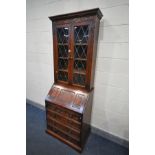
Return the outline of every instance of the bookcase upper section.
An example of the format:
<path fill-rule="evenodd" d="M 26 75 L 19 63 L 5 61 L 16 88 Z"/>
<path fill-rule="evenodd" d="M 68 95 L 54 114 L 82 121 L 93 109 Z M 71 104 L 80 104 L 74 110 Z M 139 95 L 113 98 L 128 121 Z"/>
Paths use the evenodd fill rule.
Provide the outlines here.
<path fill-rule="evenodd" d="M 96 60 L 96 56 L 98 36 L 99 26 L 100 20 L 103 16 L 99 8 L 95 8 L 97 9 L 93 9 L 84 11 L 76 12 L 62 15 L 52 16 L 48 19 L 52 20 L 53 36 L 53 43 L 54 65 L 54 80 L 56 84 L 64 85 L 68 85 L 85 89 L 90 90 L 93 88 L 94 82 L 94 77 Z"/>

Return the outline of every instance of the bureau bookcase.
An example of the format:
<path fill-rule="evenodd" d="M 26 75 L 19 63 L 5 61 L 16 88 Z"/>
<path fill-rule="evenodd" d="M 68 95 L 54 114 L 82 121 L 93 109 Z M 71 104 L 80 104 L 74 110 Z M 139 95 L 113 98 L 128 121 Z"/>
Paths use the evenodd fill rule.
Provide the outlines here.
<path fill-rule="evenodd" d="M 53 46 L 54 68 L 54 83 L 48 93 L 45 100 L 46 108 L 46 117 L 47 127 L 46 132 L 56 138 L 67 144 L 78 151 L 81 152 L 83 148 L 90 131 L 91 112 L 92 106 L 92 102 L 94 87 L 94 79 L 97 47 L 99 27 L 100 20 L 103 16 L 99 8 L 94 9 L 61 15 L 49 17 L 52 22 L 53 36 Z"/>

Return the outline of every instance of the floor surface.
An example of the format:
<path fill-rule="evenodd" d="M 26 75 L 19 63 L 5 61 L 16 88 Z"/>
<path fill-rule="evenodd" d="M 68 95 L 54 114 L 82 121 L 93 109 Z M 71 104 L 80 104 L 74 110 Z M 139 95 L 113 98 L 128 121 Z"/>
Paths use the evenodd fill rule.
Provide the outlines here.
<path fill-rule="evenodd" d="M 27 155 L 80 155 L 80 153 L 77 152 L 68 146 L 58 140 L 47 134 L 45 132 L 46 125 L 45 120 L 45 111 L 42 110 L 36 107 L 29 104 L 27 104 L 26 113 L 27 111 L 26 118 L 26 145 L 26 149 Z M 108 140 L 101 137 L 95 134 L 90 134 L 90 135 L 83 151 L 81 155 L 127 155 L 129 154 L 129 150 L 128 149 Z"/>

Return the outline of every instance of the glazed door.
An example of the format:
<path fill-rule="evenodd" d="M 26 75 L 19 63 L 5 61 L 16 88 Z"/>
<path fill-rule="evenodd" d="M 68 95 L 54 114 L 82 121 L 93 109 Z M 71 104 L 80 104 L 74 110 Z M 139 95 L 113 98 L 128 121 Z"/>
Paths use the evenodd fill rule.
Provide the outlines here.
<path fill-rule="evenodd" d="M 91 28 L 89 20 L 84 22 L 74 23 L 70 25 L 68 24 L 55 26 L 55 30 L 54 45 L 54 51 L 55 73 L 55 81 L 59 83 L 68 84 L 80 87 L 86 87 L 86 83 L 87 83 L 89 65 L 88 61 L 90 48 L 89 43 L 90 45 L 90 34 Z"/>
<path fill-rule="evenodd" d="M 55 31 L 56 35 L 55 33 L 56 40 L 54 40 L 54 45 L 55 45 L 54 50 L 54 54 L 55 70 L 55 80 L 56 82 L 65 83 L 69 83 L 70 66 L 69 58 L 70 48 L 70 26 L 68 25 L 59 25 L 61 26 L 56 26 Z"/>
<path fill-rule="evenodd" d="M 82 23 L 75 23 L 73 26 L 73 45 L 73 62 L 72 66 L 73 68 L 72 79 L 72 83 L 73 85 L 82 87 L 86 87 L 87 76 L 88 70 L 88 58 L 89 48 L 90 32 L 90 26 L 89 22 L 84 22 Z"/>

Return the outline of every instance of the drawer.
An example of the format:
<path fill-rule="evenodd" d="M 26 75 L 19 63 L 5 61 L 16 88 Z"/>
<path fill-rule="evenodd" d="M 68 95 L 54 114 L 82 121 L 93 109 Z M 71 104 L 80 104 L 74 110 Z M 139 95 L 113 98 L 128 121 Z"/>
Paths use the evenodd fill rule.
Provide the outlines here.
<path fill-rule="evenodd" d="M 60 115 L 64 116 L 65 117 L 76 121 L 81 122 L 82 117 L 81 116 L 81 115 L 77 113 L 70 110 L 68 110 L 64 108 L 57 106 L 53 104 L 47 103 L 46 108 L 49 110 L 51 110 L 59 114 Z"/>
<path fill-rule="evenodd" d="M 64 133 L 65 132 L 62 132 L 53 126 L 49 126 L 48 124 L 47 129 L 55 133 L 60 136 L 66 140 L 70 141 L 71 143 L 75 143 L 74 144 L 79 146 L 80 145 L 80 141 L 78 141 Z"/>
<path fill-rule="evenodd" d="M 47 117 L 51 117 L 58 121 L 63 122 L 63 124 L 69 127 L 73 128 L 77 130 L 80 130 L 81 126 L 81 122 L 78 122 L 72 119 L 69 119 L 69 118 L 62 115 L 54 111 L 47 109 Z"/>
<path fill-rule="evenodd" d="M 47 119 L 47 127 L 51 129 L 51 130 L 55 132 L 55 130 L 57 130 L 66 135 L 72 139 L 74 139 L 74 140 L 79 142 L 80 140 L 80 133 L 79 133 L 74 130 L 73 130 L 70 128 L 66 126 L 64 126 L 62 122 L 59 122 L 49 117 Z"/>

